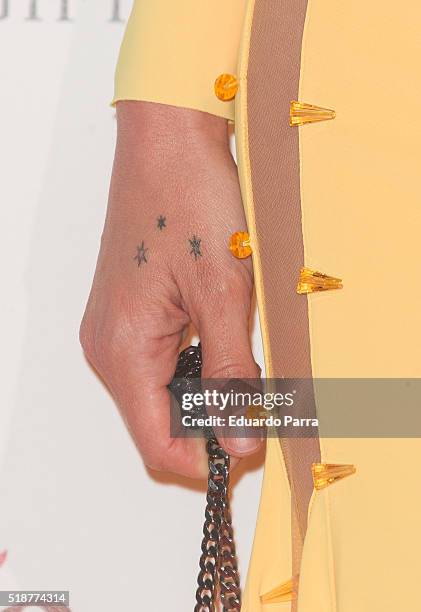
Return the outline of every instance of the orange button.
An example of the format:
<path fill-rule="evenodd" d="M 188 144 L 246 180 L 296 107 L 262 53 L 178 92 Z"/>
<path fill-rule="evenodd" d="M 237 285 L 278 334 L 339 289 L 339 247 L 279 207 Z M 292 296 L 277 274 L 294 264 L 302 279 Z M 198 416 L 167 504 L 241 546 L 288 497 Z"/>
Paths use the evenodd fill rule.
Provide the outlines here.
<path fill-rule="evenodd" d="M 221 74 L 216 80 L 214 85 L 215 95 L 222 101 L 229 101 L 234 99 L 239 87 L 239 84 L 236 76 L 229 74 Z"/>
<path fill-rule="evenodd" d="M 250 238 L 248 232 L 235 232 L 230 238 L 229 248 L 234 256 L 241 259 L 249 257 L 252 253 L 252 249 L 250 245 Z"/>

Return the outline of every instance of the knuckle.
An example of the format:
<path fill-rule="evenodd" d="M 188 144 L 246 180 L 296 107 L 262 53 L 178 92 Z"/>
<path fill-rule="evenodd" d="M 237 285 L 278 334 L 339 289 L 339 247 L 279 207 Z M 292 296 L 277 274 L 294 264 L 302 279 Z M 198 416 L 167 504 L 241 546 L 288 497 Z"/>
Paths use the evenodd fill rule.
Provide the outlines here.
<path fill-rule="evenodd" d="M 151 370 L 155 362 L 155 357 L 160 357 L 163 351 L 170 350 L 176 334 L 181 332 L 190 320 L 187 315 L 174 300 L 170 290 L 165 291 L 158 287 L 152 296 L 140 286 L 133 284 L 126 285 L 121 281 L 110 284 L 103 283 L 91 291 L 91 295 L 79 331 L 80 342 L 87 358 L 90 363 L 108 383 L 123 373 L 128 375 L 141 368 Z"/>
<path fill-rule="evenodd" d="M 104 357 L 105 361 L 112 360 L 124 353 L 131 351 L 132 347 L 143 348 L 147 345 L 147 337 L 145 327 L 141 320 L 131 316 L 124 312 L 120 311 L 114 313 L 104 324 L 97 327 L 95 339 L 97 351 Z"/>
<path fill-rule="evenodd" d="M 90 310 L 89 307 L 86 311 L 79 328 L 79 341 L 85 356 L 91 364 L 95 367 L 99 365 L 97 357 L 97 332 L 94 319 Z"/>
<path fill-rule="evenodd" d="M 164 472 L 165 470 L 165 465 L 161 457 L 155 456 L 149 456 L 147 457 L 143 457 L 144 465 L 150 470 L 160 472 Z"/>
<path fill-rule="evenodd" d="M 144 348 L 147 344 L 147 330 L 148 322 L 113 304 L 109 304 L 105 313 L 91 312 L 85 316 L 81 324 L 79 334 L 80 342 L 87 357 L 94 365 L 108 365 L 110 361 L 127 352 L 134 346 Z"/>
<path fill-rule="evenodd" d="M 93 351 L 93 339 L 91 327 L 88 322 L 85 315 L 80 325 L 79 332 L 79 342 L 84 352 L 88 357 Z"/>
<path fill-rule="evenodd" d="M 157 440 L 154 445 L 154 447 L 143 453 L 142 457 L 145 465 L 148 469 L 161 472 L 167 471 L 168 467 L 168 460 L 167 456 L 168 452 L 168 448 Z"/>
<path fill-rule="evenodd" d="M 108 301 L 104 301 L 101 305 L 87 311 L 81 324 L 79 335 L 82 347 L 88 360 L 99 370 L 111 370 L 114 363 L 120 363 L 135 353 L 137 358 L 151 358 L 161 350 L 163 339 L 167 333 L 173 331 L 173 327 L 178 328 L 183 326 L 185 322 L 175 316 L 177 313 L 169 312 L 161 305 L 125 296 L 124 300 L 121 298 Z"/>

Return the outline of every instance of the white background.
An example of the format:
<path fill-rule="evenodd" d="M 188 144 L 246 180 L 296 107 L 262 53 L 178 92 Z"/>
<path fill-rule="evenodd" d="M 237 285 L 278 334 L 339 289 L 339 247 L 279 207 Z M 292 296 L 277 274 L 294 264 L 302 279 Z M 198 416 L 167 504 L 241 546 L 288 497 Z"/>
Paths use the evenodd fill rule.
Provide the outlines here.
<path fill-rule="evenodd" d="M 38 20 L 28 20 L 31 0 L 9 0 L 9 17 L 0 20 L 0 106 L 1 128 L 0 165 L 1 356 L 0 425 L 0 552 L 8 550 L 7 562 L 0 568 L 0 589 L 70 589 L 72 612 L 135 610 L 158 612 L 193 609 L 204 505 L 204 488 L 168 475 L 151 475 L 145 470 L 108 395 L 87 366 L 78 343 L 78 329 L 92 278 L 105 210 L 115 136 L 114 111 L 109 107 L 115 63 L 131 1 L 120 0 L 121 22 L 111 20 L 114 0 L 68 0 L 69 21 L 57 21 L 63 3 L 58 0 L 37 1 Z M 251 546 L 260 487 L 260 456 L 247 462 L 235 477 L 233 506 L 243 582 Z M 258 361 L 262 361 L 259 335 L 255 330 L 255 350 Z M 8 4 L 0 0 L 0 17 Z"/>

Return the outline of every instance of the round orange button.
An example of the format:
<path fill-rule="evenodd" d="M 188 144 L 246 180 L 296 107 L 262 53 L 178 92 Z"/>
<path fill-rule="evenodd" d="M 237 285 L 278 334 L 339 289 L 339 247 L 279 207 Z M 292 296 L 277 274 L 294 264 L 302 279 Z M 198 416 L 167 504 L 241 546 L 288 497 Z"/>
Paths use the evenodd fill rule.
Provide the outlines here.
<path fill-rule="evenodd" d="M 250 238 L 248 232 L 235 232 L 230 238 L 229 248 L 233 255 L 238 258 L 241 259 L 249 257 L 252 253 L 252 249 L 250 245 Z"/>
<path fill-rule="evenodd" d="M 216 80 L 214 86 L 215 93 L 218 98 L 222 101 L 229 101 L 234 99 L 239 87 L 239 84 L 236 76 L 228 74 L 221 74 Z"/>

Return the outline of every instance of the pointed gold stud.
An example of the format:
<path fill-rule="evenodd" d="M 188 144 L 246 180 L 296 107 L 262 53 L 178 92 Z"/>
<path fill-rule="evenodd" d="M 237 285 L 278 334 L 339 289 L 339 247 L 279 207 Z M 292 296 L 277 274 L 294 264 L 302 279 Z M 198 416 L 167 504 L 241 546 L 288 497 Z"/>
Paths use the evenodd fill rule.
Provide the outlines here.
<path fill-rule="evenodd" d="M 317 491 L 325 488 L 336 482 L 356 473 L 356 468 L 354 465 L 346 464 L 332 464 L 314 463 L 312 466 L 312 471 L 314 486 Z"/>
<path fill-rule="evenodd" d="M 231 252 L 236 258 L 243 259 L 249 257 L 252 253 L 251 243 L 249 234 L 246 232 L 237 232 L 231 235 L 229 244 L 229 248 Z"/>
<path fill-rule="evenodd" d="M 246 417 L 249 418 L 263 418 L 268 416 L 268 411 L 261 405 L 251 405 L 247 407 L 246 412 Z"/>
<path fill-rule="evenodd" d="M 304 266 L 300 271 L 299 281 L 297 285 L 297 294 L 306 294 L 323 291 L 339 289 L 343 289 L 342 279 L 332 277 Z"/>
<path fill-rule="evenodd" d="M 289 602 L 295 600 L 297 596 L 297 592 L 298 576 L 297 576 L 278 586 L 273 589 L 267 593 L 260 596 L 261 603 L 266 604 L 272 604 L 276 603 Z"/>
<path fill-rule="evenodd" d="M 300 126 L 309 123 L 317 122 L 334 119 L 337 113 L 333 110 L 293 100 L 290 104 L 290 126 Z"/>

